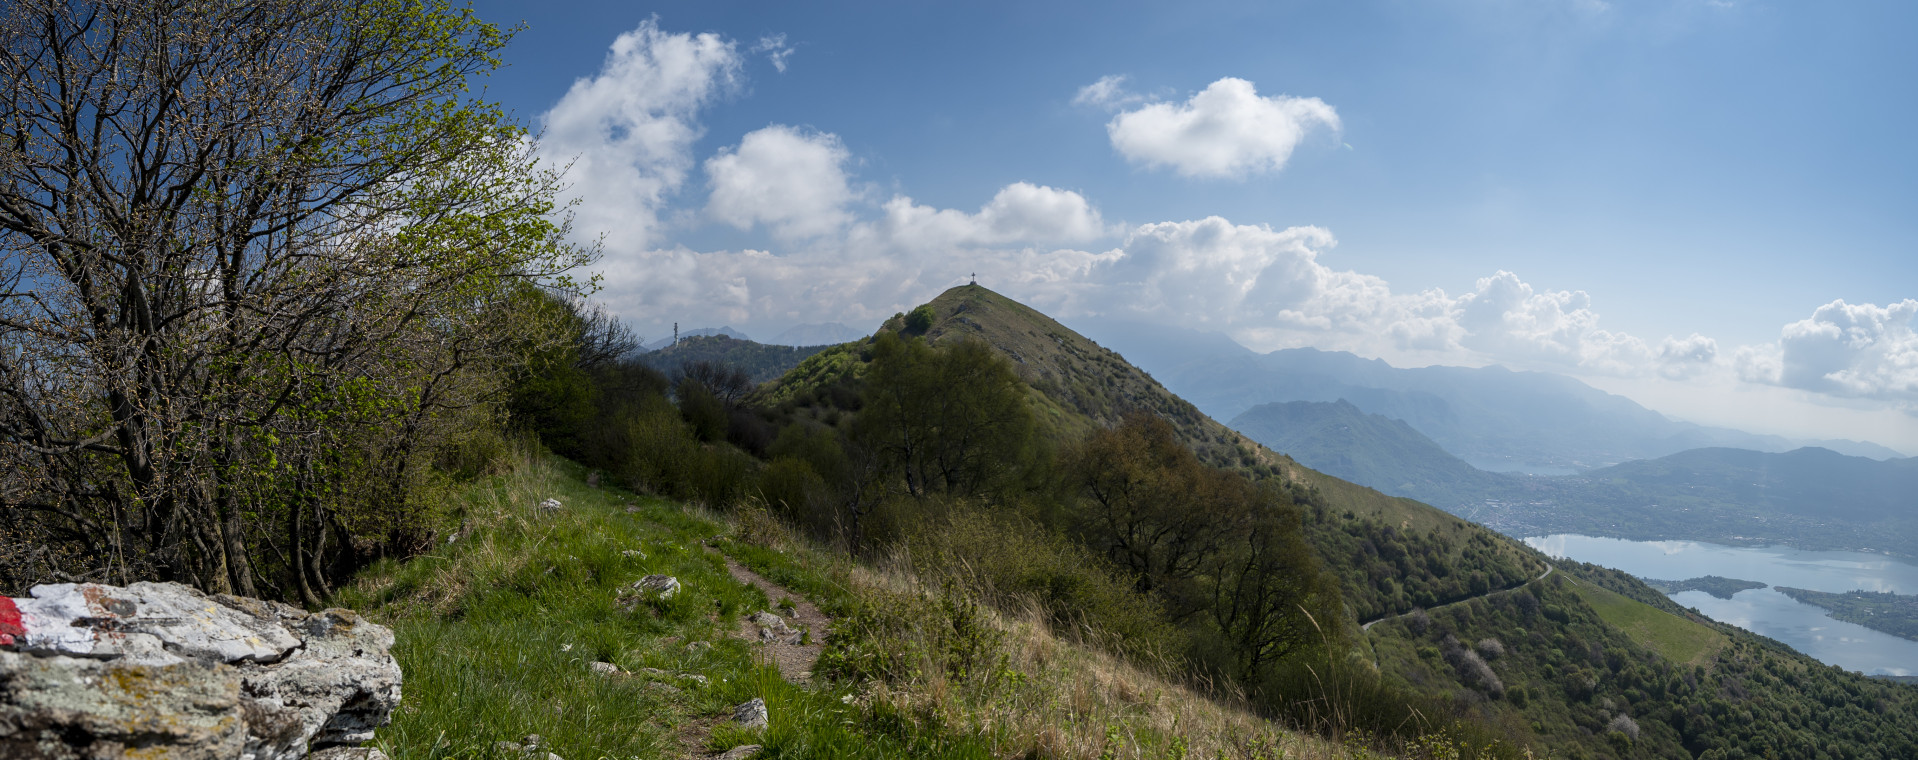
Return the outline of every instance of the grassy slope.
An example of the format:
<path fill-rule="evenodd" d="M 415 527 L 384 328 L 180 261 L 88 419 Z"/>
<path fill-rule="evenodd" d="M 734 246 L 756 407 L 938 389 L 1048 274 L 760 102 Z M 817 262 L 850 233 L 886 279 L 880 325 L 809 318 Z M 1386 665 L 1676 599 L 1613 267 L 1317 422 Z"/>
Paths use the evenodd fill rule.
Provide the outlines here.
<path fill-rule="evenodd" d="M 1581 584 L 1574 587 L 1577 592 L 1603 621 L 1625 633 L 1640 644 L 1658 653 L 1671 662 L 1689 665 L 1704 664 L 1729 642 L 1724 635 L 1708 627 L 1626 597 L 1612 591 L 1589 584 Z"/>
<path fill-rule="evenodd" d="M 746 530 L 672 504 L 585 485 L 577 466 L 550 458 L 526 457 L 510 472 L 468 488 L 462 498 L 466 529 L 434 555 L 379 565 L 362 574 L 336 601 L 395 629 L 407 698 L 375 742 L 396 759 L 500 756 L 493 743 L 538 733 L 558 755 L 570 758 L 661 758 L 708 755 L 744 743 L 765 744 L 764 758 L 1003 757 L 1027 755 L 1070 758 L 1345 756 L 1344 749 L 1276 728 L 1241 708 L 1213 702 L 1188 688 L 1051 634 L 1039 621 L 989 615 L 996 658 L 986 677 L 955 678 L 935 666 L 892 686 L 855 679 L 819 679 L 813 688 L 790 684 L 754 656 L 753 648 L 727 636 L 741 615 L 770 606 L 762 592 L 731 579 L 711 544 L 836 615 L 887 603 L 918 611 L 936 596 L 904 574 L 868 569 L 796 542 L 766 519 L 748 520 Z M 615 601 L 621 588 L 648 573 L 674 574 L 685 587 L 676 598 L 623 610 Z M 764 735 L 747 734 L 723 723 L 733 704 L 764 697 L 773 721 Z M 680 677 L 601 676 L 586 668 L 592 661 L 706 676 L 705 686 Z M 860 646 L 858 626 L 850 626 L 828 649 Z M 533 505 L 551 496 L 566 504 L 558 514 L 541 514 Z"/>

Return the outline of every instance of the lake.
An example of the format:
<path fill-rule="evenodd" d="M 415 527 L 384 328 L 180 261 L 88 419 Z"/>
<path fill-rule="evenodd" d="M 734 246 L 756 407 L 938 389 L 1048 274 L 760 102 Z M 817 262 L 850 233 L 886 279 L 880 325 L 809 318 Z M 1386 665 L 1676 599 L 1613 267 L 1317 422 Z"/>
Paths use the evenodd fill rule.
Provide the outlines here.
<path fill-rule="evenodd" d="M 1918 567 L 1875 554 L 1835 551 L 1806 551 L 1783 547 L 1732 547 L 1692 541 L 1639 541 L 1564 534 L 1522 539 L 1530 546 L 1549 555 L 1616 568 L 1640 577 L 1681 580 L 1710 575 L 1830 592 L 1861 590 L 1918 594 Z M 1801 603 L 1770 588 L 1741 591 L 1727 601 L 1696 590 L 1673 595 L 1672 599 L 1709 617 L 1781 641 L 1820 661 L 1867 674 L 1910 675 L 1918 672 L 1918 643 L 1829 617 L 1823 609 Z"/>

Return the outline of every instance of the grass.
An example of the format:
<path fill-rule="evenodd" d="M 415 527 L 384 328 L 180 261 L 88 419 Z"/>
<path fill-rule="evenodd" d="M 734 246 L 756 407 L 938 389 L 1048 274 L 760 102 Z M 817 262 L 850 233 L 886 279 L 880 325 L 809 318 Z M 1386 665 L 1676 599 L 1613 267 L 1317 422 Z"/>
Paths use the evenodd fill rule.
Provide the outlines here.
<path fill-rule="evenodd" d="M 1655 651 L 1673 663 L 1696 665 L 1710 662 L 1714 655 L 1728 643 L 1726 637 L 1721 633 L 1590 583 L 1574 583 L 1574 589 L 1605 622 L 1623 632 L 1640 644 Z"/>
<path fill-rule="evenodd" d="M 758 758 L 1332 758 L 1370 755 L 1276 727 L 1259 716 L 1053 631 L 1036 608 L 1005 615 L 925 585 L 898 564 L 878 570 L 799 542 L 769 518 L 751 511 L 740 521 L 662 501 L 586 485 L 577 466 L 548 457 L 520 454 L 509 473 L 474 484 L 462 493 L 456 514 L 467 527 L 434 555 L 372 566 L 334 600 L 394 629 L 406 698 L 374 743 L 394 758 L 506 758 L 496 744 L 539 733 L 551 751 L 572 759 L 704 757 L 747 743 L 764 745 Z M 895 660 L 922 665 L 900 678 L 818 677 L 807 687 L 786 682 L 746 644 L 729 637 L 739 616 L 770 606 L 763 592 L 731 579 L 715 546 L 846 622 L 828 649 L 920 646 L 922 657 Z M 939 667 L 937 646 L 912 642 L 951 625 L 938 609 L 971 614 L 974 668 Z M 684 586 L 673 599 L 622 606 L 622 589 L 653 572 L 674 575 Z M 766 699 L 772 724 L 759 734 L 740 730 L 725 720 L 735 705 L 755 697 Z M 881 639 L 869 622 L 882 609 L 913 614 L 901 638 Z M 594 661 L 612 662 L 627 673 L 608 677 L 587 668 Z M 704 684 L 687 677 L 638 675 L 641 668 L 705 676 Z M 551 496 L 566 506 L 544 514 L 534 505 Z"/>
<path fill-rule="evenodd" d="M 395 759 L 504 757 L 494 744 L 540 733 L 550 750 L 566 758 L 662 758 L 710 754 L 744 743 L 764 744 L 771 758 L 987 757 L 980 743 L 958 733 L 912 726 L 910 730 L 872 731 L 866 716 L 831 689 L 812 691 L 785 682 L 745 644 L 725 636 L 739 615 L 770 606 L 762 592 L 730 579 L 719 556 L 701 547 L 729 528 L 664 502 L 586 486 L 571 464 L 525 455 L 511 473 L 471 487 L 463 497 L 465 517 L 474 530 L 431 556 L 373 567 L 335 600 L 395 629 L 397 657 L 405 675 L 405 700 L 375 742 Z M 621 608 L 620 590 L 652 572 L 675 575 L 684 587 L 674 598 Z M 772 724 L 762 735 L 748 734 L 723 723 L 734 706 L 757 696 L 766 700 Z M 687 678 L 595 674 L 587 664 L 608 661 L 627 671 L 649 668 L 706 676 L 704 685 Z M 566 504 L 557 514 L 542 514 L 534 505 L 550 496 Z"/>

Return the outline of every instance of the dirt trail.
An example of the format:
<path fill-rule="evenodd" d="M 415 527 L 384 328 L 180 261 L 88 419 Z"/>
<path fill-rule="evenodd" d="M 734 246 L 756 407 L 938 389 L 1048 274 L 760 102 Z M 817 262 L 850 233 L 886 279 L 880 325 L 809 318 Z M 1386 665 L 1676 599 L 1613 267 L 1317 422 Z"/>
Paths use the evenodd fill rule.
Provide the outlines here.
<path fill-rule="evenodd" d="M 731 557 L 722 555 L 728 570 L 734 579 L 758 587 L 774 605 L 768 612 L 780 616 L 787 630 L 759 625 L 751 613 L 742 618 L 734 635 L 744 640 L 760 643 L 764 657 L 777 667 L 783 678 L 794 683 L 810 682 L 813 668 L 822 651 L 831 620 L 803 596 L 772 582 L 740 564 Z M 791 602 L 791 611 L 781 608 L 782 600 Z"/>
<path fill-rule="evenodd" d="M 1487 593 L 1434 606 L 1425 611 L 1434 610 L 1499 594 L 1513 592 L 1543 580 L 1554 572 L 1555 566 L 1548 564 L 1544 573 L 1519 585 L 1504 589 L 1494 590 Z M 1368 633 L 1372 626 L 1382 621 L 1411 613 L 1405 613 L 1396 615 L 1389 615 L 1361 624 L 1361 630 Z"/>

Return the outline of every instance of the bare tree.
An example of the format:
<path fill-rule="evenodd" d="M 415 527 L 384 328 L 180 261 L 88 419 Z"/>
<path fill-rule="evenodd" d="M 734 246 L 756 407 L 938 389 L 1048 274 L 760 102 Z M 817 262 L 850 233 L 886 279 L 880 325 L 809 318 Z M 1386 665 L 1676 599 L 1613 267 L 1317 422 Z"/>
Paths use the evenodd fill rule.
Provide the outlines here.
<path fill-rule="evenodd" d="M 65 567 L 184 580 L 212 591 L 259 594 L 263 585 L 313 604 L 327 591 L 320 554 L 381 520 L 339 510 L 343 498 L 385 504 L 384 521 L 399 526 L 420 455 L 445 425 L 446 411 L 475 406 L 491 392 L 485 373 L 548 326 L 512 319 L 512 281 L 555 276 L 589 257 L 563 243 L 564 228 L 551 221 L 554 178 L 532 164 L 524 134 L 492 107 L 463 95 L 469 77 L 489 72 L 505 34 L 447 3 L 392 0 L 8 0 L 0 5 L 0 420 L 0 467 L 16 472 L 0 488 L 12 525 L 31 514 L 42 539 L 67 538 Z"/>

